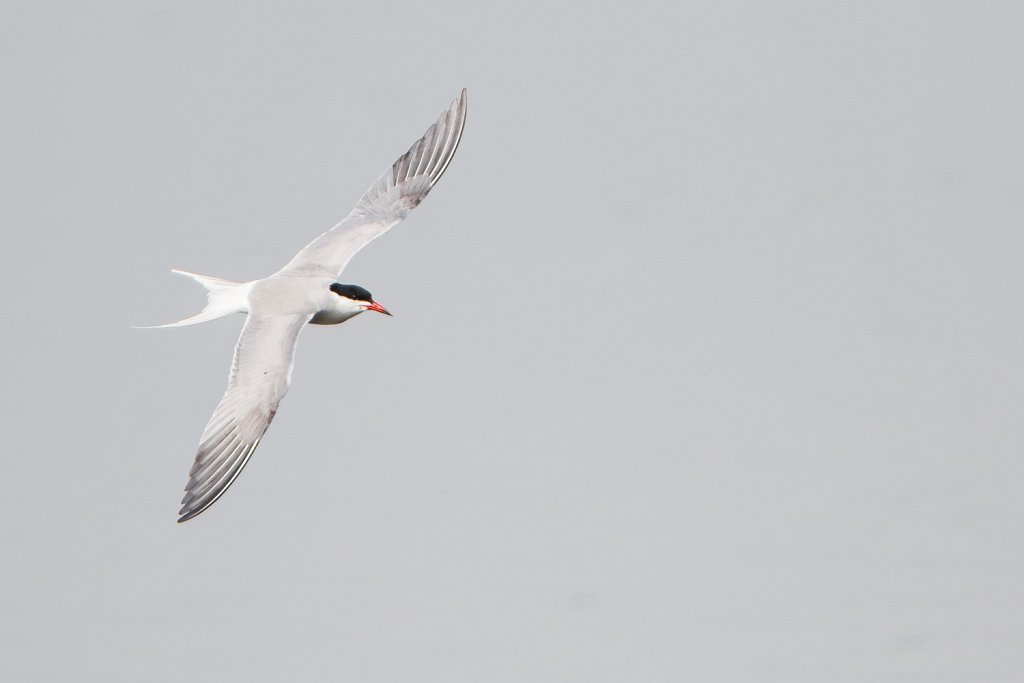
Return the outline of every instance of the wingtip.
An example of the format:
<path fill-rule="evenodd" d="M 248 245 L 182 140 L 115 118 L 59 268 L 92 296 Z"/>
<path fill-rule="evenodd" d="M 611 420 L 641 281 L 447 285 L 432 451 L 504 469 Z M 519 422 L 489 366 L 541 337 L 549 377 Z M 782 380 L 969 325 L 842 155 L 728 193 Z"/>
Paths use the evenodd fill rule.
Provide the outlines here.
<path fill-rule="evenodd" d="M 193 519 L 206 509 L 205 507 L 200 509 L 187 511 L 183 507 L 179 512 L 179 517 L 176 523 L 178 524 L 182 524 L 189 521 Z"/>
<path fill-rule="evenodd" d="M 448 112 L 450 114 L 455 114 L 464 113 L 467 108 L 468 98 L 468 91 L 466 88 L 462 88 L 458 97 L 452 100 Z M 442 114 L 442 118 L 446 115 Z"/>
<path fill-rule="evenodd" d="M 186 495 L 182 498 L 181 506 L 178 512 L 177 524 L 182 524 L 194 518 L 203 512 L 208 508 L 210 503 L 198 506 L 194 505 L 195 500 L 189 501 L 189 495 L 186 491 Z"/>

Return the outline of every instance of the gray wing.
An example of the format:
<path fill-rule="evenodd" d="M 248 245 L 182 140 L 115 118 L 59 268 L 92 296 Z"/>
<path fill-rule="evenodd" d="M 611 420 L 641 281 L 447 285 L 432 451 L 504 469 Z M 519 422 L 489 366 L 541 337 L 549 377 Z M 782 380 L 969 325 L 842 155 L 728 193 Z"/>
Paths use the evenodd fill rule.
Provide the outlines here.
<path fill-rule="evenodd" d="M 234 481 L 253 453 L 275 414 L 279 403 L 288 390 L 298 335 L 311 316 L 256 316 L 249 314 L 236 346 L 227 389 L 203 432 L 182 503 L 178 523 L 194 518 L 215 502 Z"/>
<path fill-rule="evenodd" d="M 467 106 L 467 91 L 463 89 L 461 94 L 417 142 L 384 173 L 367 191 L 350 214 L 337 225 L 303 248 L 277 275 L 308 276 L 337 278 L 355 253 L 405 218 L 408 213 L 419 204 L 444 173 L 458 146 L 464 126 Z"/>

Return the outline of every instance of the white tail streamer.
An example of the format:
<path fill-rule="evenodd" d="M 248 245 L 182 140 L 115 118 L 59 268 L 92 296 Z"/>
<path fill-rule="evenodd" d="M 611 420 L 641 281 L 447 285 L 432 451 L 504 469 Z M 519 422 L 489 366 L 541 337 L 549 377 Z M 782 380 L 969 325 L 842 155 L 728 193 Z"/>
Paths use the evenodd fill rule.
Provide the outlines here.
<path fill-rule="evenodd" d="M 190 278 L 207 288 L 208 303 L 200 313 L 176 322 L 161 325 L 149 326 L 138 326 L 139 329 L 149 329 L 179 327 L 197 324 L 216 319 L 237 312 L 247 312 L 249 283 L 242 283 L 212 276 L 207 276 L 181 270 L 171 269 L 174 273 Z"/>

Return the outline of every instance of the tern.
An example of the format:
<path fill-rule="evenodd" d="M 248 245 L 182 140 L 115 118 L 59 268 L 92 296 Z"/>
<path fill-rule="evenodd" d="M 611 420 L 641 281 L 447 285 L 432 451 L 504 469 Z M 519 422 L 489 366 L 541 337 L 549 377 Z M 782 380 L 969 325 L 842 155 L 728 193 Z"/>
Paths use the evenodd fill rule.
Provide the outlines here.
<path fill-rule="evenodd" d="M 179 513 L 179 524 L 204 512 L 225 493 L 250 459 L 271 422 L 289 386 L 298 336 L 306 324 L 338 325 L 368 310 L 391 315 L 364 287 L 337 280 L 356 252 L 403 220 L 411 210 L 420 203 L 445 172 L 461 140 L 467 109 L 467 91 L 461 93 L 413 146 L 373 183 L 347 217 L 304 247 L 283 268 L 268 277 L 247 282 L 239 282 L 177 270 L 171 271 L 195 280 L 207 289 L 208 303 L 200 313 L 180 321 L 155 327 L 177 327 L 205 322 L 238 312 L 248 314 L 234 351 L 227 388 L 202 434 Z"/>

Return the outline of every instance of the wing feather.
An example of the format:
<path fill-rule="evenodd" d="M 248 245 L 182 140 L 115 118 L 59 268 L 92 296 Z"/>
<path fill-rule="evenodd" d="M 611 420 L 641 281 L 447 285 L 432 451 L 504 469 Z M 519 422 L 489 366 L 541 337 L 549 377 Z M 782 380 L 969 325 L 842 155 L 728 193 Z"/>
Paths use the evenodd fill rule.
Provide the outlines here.
<path fill-rule="evenodd" d="M 461 94 L 412 147 L 393 164 L 366 192 L 349 215 L 334 227 L 311 242 L 275 275 L 292 276 L 338 277 L 354 254 L 398 223 L 422 201 L 446 170 L 458 146 L 465 123 L 467 104 L 467 91 L 463 89 Z"/>
<path fill-rule="evenodd" d="M 200 514 L 216 501 L 234 481 L 252 455 L 274 416 L 280 402 L 287 391 L 294 361 L 294 351 L 300 332 L 311 316 L 261 316 L 249 314 L 236 346 L 227 389 L 204 430 L 189 476 L 178 522 L 184 522 Z"/>

